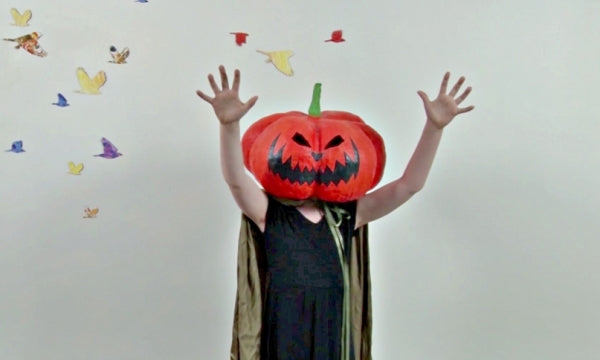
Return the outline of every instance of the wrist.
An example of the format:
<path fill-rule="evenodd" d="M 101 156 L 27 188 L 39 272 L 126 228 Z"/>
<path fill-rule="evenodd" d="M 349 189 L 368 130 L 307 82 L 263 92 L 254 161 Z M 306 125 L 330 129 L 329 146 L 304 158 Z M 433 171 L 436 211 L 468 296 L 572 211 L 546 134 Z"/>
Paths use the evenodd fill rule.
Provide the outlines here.
<path fill-rule="evenodd" d="M 226 137 L 229 138 L 234 137 L 239 138 L 240 136 L 240 129 L 239 122 L 231 122 L 227 123 L 221 123 L 220 126 L 220 131 L 221 135 Z"/>
<path fill-rule="evenodd" d="M 425 131 L 432 132 L 442 132 L 444 127 L 443 125 L 440 125 L 428 118 L 426 121 L 425 127 Z"/>
<path fill-rule="evenodd" d="M 239 124 L 241 119 L 230 120 L 226 120 L 218 119 L 221 127 L 228 128 L 232 128 L 239 127 Z"/>

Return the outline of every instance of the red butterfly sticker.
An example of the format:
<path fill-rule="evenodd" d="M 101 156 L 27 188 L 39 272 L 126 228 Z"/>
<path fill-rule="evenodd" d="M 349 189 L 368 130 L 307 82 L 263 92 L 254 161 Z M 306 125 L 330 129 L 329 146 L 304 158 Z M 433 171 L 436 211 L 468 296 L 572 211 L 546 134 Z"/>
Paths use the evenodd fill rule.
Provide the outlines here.
<path fill-rule="evenodd" d="M 332 32 L 331 37 L 330 39 L 324 41 L 327 42 L 334 42 L 336 43 L 343 42 L 346 40 L 343 38 L 342 31 L 343 30 L 336 30 Z"/>
<path fill-rule="evenodd" d="M 238 32 L 232 32 L 229 34 L 235 35 L 235 41 L 238 46 L 241 46 L 246 43 L 246 39 L 249 34 L 248 33 Z"/>

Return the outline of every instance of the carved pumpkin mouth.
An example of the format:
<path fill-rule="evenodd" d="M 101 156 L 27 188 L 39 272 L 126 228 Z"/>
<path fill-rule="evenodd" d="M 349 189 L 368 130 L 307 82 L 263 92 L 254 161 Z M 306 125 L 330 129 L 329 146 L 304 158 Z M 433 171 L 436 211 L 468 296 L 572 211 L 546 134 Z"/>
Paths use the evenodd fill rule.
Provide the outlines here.
<path fill-rule="evenodd" d="M 292 184 L 323 185 L 337 184 L 341 181 L 348 182 L 352 177 L 357 175 L 359 170 L 359 154 L 358 149 L 354 141 L 351 141 L 354 154 L 353 158 L 344 152 L 344 164 L 337 160 L 333 169 L 327 167 L 323 170 L 318 170 L 317 167 L 311 169 L 306 165 L 302 166 L 298 163 L 295 167 L 292 167 L 292 160 L 290 156 L 284 161 L 283 157 L 284 145 L 276 152 L 275 147 L 279 138 L 279 134 L 270 145 L 268 159 L 268 167 L 271 172 L 280 176 L 284 180 L 289 180 Z M 317 159 L 314 153 L 312 158 Z M 319 160 L 322 154 L 318 154 Z"/>

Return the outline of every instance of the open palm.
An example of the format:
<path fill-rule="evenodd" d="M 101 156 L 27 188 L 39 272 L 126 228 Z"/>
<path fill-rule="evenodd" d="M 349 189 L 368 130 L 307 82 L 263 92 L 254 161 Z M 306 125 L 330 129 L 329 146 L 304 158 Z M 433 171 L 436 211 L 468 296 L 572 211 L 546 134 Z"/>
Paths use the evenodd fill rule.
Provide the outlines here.
<path fill-rule="evenodd" d="M 247 113 L 256 102 L 258 97 L 254 96 L 245 103 L 240 100 L 239 96 L 240 74 L 239 70 L 235 69 L 233 83 L 230 89 L 226 69 L 221 65 L 219 69 L 221 80 L 221 88 L 218 87 L 212 74 L 208 75 L 209 83 L 215 95 L 213 98 L 199 90 L 196 91 L 198 96 L 212 105 L 214 111 L 217 117 L 222 124 L 226 124 L 239 121 L 243 115 Z"/>
<path fill-rule="evenodd" d="M 460 96 L 456 97 L 457 94 L 465 80 L 464 76 L 459 78 L 459 79 L 452 89 L 447 93 L 447 87 L 450 74 L 448 71 L 444 76 L 442 82 L 437 98 L 432 101 L 430 101 L 426 93 L 422 91 L 418 91 L 418 95 L 422 98 L 428 120 L 432 122 L 437 128 L 441 129 L 451 122 L 456 115 L 470 111 L 474 109 L 474 106 L 460 107 L 458 105 L 465 100 L 471 91 L 472 87 L 467 87 Z"/>

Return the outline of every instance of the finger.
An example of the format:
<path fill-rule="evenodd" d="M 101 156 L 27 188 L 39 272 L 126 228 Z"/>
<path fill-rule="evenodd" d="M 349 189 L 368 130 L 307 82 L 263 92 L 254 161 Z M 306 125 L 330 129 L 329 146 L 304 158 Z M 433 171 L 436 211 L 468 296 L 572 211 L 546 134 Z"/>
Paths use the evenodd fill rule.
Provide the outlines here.
<path fill-rule="evenodd" d="M 439 94 L 446 94 L 448 81 L 450 76 L 450 72 L 446 72 L 443 78 Z"/>
<path fill-rule="evenodd" d="M 461 76 L 457 82 L 451 90 L 449 94 L 450 96 L 454 97 L 458 92 L 460 88 L 464 82 L 465 81 L 465 77 L 463 76 Z"/>
<path fill-rule="evenodd" d="M 229 83 L 227 74 L 224 66 L 222 64 L 219 68 L 221 79 L 221 85 L 222 90 L 226 90 L 229 89 Z"/>
<path fill-rule="evenodd" d="M 466 99 L 466 98 L 470 93 L 472 89 L 471 87 L 467 87 L 463 93 L 455 100 L 457 101 L 455 101 L 457 105 L 459 104 Z"/>
<path fill-rule="evenodd" d="M 211 74 L 208 75 L 208 80 L 211 87 L 214 93 L 216 94 L 220 92 L 220 90 L 217 85 L 213 75 Z"/>
<path fill-rule="evenodd" d="M 244 114 L 250 110 L 258 100 L 258 96 L 254 96 L 248 100 L 243 106 L 244 112 Z"/>
<path fill-rule="evenodd" d="M 421 98 L 424 103 L 428 103 L 430 101 L 426 93 L 422 91 L 418 91 L 417 93 Z"/>
<path fill-rule="evenodd" d="M 234 78 L 232 86 L 232 90 L 237 91 L 235 92 L 239 91 L 240 79 L 240 72 L 237 68 L 234 72 Z"/>
<path fill-rule="evenodd" d="M 457 115 L 460 114 L 468 112 L 474 109 L 474 106 L 467 106 L 469 107 L 459 108 L 458 107 L 457 114 Z"/>
<path fill-rule="evenodd" d="M 199 90 L 197 90 L 196 93 L 198 96 L 209 103 L 212 103 L 213 99 L 213 98 L 207 95 L 201 91 Z"/>

